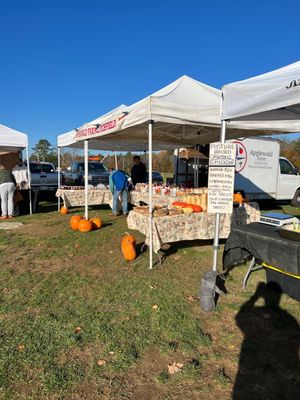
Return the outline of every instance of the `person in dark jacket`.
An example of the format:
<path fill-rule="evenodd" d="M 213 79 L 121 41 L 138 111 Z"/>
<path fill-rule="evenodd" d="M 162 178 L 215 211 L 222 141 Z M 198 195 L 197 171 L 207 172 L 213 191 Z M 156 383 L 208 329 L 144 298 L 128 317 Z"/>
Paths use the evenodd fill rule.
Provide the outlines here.
<path fill-rule="evenodd" d="M 123 215 L 127 215 L 128 213 L 128 194 L 129 184 L 128 179 L 125 173 L 121 170 L 114 170 L 109 177 L 109 183 L 110 189 L 113 195 L 113 215 L 117 216 L 118 212 L 118 200 L 121 195 L 123 211 Z"/>
<path fill-rule="evenodd" d="M 2 215 L 0 218 L 1 219 L 13 218 L 14 208 L 14 199 L 15 183 L 15 179 L 11 172 L 11 171 L 5 169 L 5 167 L 0 163 L 0 187 L 1 207 Z"/>
<path fill-rule="evenodd" d="M 133 160 L 134 164 L 131 170 L 131 176 L 132 182 L 134 186 L 138 183 L 146 183 L 147 181 L 147 170 L 145 164 L 141 162 L 141 160 L 139 156 L 134 156 Z"/>

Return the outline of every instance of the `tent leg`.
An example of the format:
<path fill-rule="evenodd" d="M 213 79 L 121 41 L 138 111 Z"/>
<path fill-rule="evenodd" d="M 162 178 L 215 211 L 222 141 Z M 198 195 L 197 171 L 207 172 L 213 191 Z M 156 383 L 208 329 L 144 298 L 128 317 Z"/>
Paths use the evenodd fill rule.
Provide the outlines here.
<path fill-rule="evenodd" d="M 196 161 L 197 159 L 196 164 L 196 169 L 197 167 L 196 174 L 196 186 L 198 189 L 199 185 L 199 156 L 197 153 Z M 199 151 L 198 144 L 196 147 L 197 152 Z"/>
<path fill-rule="evenodd" d="M 85 187 L 85 219 L 88 219 L 88 177 L 89 173 L 88 168 L 88 140 L 84 140 L 84 169 Z"/>
<path fill-rule="evenodd" d="M 219 241 L 220 221 L 220 214 L 216 212 L 215 219 L 215 230 L 214 234 L 213 253 L 213 264 L 212 269 L 213 271 L 217 271 L 217 262 L 219 246 Z M 226 128 L 226 121 L 222 121 L 221 128 L 220 142 L 225 144 Z"/>
<path fill-rule="evenodd" d="M 176 158 L 175 163 L 176 161 L 175 174 L 175 185 L 178 186 L 178 182 L 179 182 L 178 178 L 179 162 L 179 149 L 176 149 L 174 153 Z"/>
<path fill-rule="evenodd" d="M 118 162 L 117 153 L 115 150 L 114 154 L 115 158 L 115 169 L 118 170 Z"/>
<path fill-rule="evenodd" d="M 194 156 L 193 164 L 194 180 L 194 186 L 195 188 L 197 183 L 196 178 L 196 167 L 197 169 L 196 162 L 196 156 Z M 196 147 L 193 148 L 196 150 Z"/>
<path fill-rule="evenodd" d="M 61 182 L 61 159 L 60 148 L 59 146 L 57 150 L 58 160 L 58 165 L 57 169 L 58 173 L 58 189 L 60 188 Z M 60 206 L 61 200 L 60 202 L 60 197 L 58 197 L 58 211 L 60 211 Z"/>
<path fill-rule="evenodd" d="M 30 215 L 32 215 L 32 201 L 31 184 L 31 180 L 30 167 L 29 160 L 28 147 L 26 147 L 26 151 L 27 169 L 28 181 L 29 199 L 29 205 Z"/>
<path fill-rule="evenodd" d="M 148 127 L 148 143 L 149 149 L 148 147 L 149 161 L 148 170 L 149 176 L 148 180 L 149 188 L 149 240 L 150 238 L 149 249 L 150 252 L 149 257 L 149 269 L 153 269 L 153 201 L 152 197 L 153 193 L 152 182 L 152 143 L 153 129 L 154 121 L 150 119 Z"/>

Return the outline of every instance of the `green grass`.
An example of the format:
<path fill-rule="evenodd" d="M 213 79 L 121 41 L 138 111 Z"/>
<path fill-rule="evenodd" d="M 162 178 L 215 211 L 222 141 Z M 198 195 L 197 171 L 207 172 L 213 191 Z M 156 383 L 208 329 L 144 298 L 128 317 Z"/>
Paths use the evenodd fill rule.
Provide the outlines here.
<path fill-rule="evenodd" d="M 230 293 L 221 299 L 216 311 L 208 315 L 202 312 L 197 302 L 188 301 L 189 295 L 198 296 L 201 273 L 211 268 L 211 247 L 200 243 L 189 246 L 175 246 L 163 265 L 150 271 L 148 267 L 148 253 L 141 254 L 134 262 L 128 263 L 123 259 L 120 249 L 121 238 L 127 229 L 125 219 L 110 220 L 109 210 L 93 208 L 91 215 L 100 214 L 106 223 L 104 228 L 85 235 L 69 229 L 69 215 L 63 216 L 56 212 L 42 213 L 18 218 L 25 226 L 15 231 L 0 231 L 0 247 L 2 264 L 0 270 L 0 399 L 130 399 L 141 385 L 148 385 L 159 394 L 159 398 L 184 399 L 187 388 L 199 398 L 211 399 L 218 393 L 223 393 L 223 399 L 229 398 L 224 387 L 230 390 L 232 384 L 224 371 L 222 360 L 226 348 L 233 341 L 240 343 L 239 331 L 235 326 L 234 317 L 240 306 L 250 296 L 259 280 L 263 279 L 263 273 L 259 272 L 252 278 L 247 291 L 242 293 L 241 282 L 245 268 L 237 269 L 228 285 Z M 168 374 L 167 365 L 178 361 L 184 364 L 182 371 L 173 375 Z M 295 316 L 299 318 L 299 310 L 292 300 L 285 298 L 285 307 Z M 231 355 L 231 361 L 237 369 L 238 346 Z M 143 236 L 135 232 L 138 243 L 142 242 Z M 223 329 L 223 318 L 228 320 L 229 326 Z M 106 360 L 105 366 L 98 366 L 98 360 Z"/>

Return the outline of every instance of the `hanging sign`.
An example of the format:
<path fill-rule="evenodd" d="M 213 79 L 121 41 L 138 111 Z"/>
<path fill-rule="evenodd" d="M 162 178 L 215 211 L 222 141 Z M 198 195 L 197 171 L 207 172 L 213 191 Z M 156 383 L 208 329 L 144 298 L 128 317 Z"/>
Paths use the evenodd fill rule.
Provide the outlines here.
<path fill-rule="evenodd" d="M 236 160 L 236 147 L 235 143 L 211 143 L 210 145 L 209 162 L 209 166 L 235 166 Z"/>
<path fill-rule="evenodd" d="M 81 128 L 76 130 L 74 137 L 74 139 L 81 140 L 87 138 L 96 137 L 120 129 L 122 125 L 124 122 L 126 115 L 124 112 L 122 115 L 114 119 L 103 122 L 104 123 L 95 124 L 91 126 L 85 126 Z"/>
<path fill-rule="evenodd" d="M 209 169 L 208 184 L 208 213 L 232 213 L 234 184 L 236 152 L 236 147 L 235 143 L 212 143 L 210 146 Z"/>

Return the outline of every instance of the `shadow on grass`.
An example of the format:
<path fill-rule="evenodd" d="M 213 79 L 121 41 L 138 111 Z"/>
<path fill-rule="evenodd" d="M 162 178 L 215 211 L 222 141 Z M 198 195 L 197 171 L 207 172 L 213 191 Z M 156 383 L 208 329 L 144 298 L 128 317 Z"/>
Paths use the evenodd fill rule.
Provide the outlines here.
<path fill-rule="evenodd" d="M 256 291 L 252 297 L 242 305 L 236 317 L 236 321 L 238 326 L 244 334 L 244 340 L 241 347 L 239 362 L 239 368 L 234 387 L 232 400 L 269 399 L 293 399 L 300 398 L 300 389 L 299 346 L 300 331 L 298 322 L 287 312 L 280 308 L 281 288 L 276 282 L 258 284 Z M 260 298 L 266 303 L 262 306 L 255 305 Z"/>

